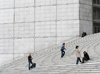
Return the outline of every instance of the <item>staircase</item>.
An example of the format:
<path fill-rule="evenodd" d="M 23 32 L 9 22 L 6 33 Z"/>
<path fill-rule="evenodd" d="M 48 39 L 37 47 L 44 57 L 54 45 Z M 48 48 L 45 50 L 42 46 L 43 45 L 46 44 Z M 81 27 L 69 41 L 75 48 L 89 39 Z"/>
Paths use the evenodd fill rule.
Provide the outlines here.
<path fill-rule="evenodd" d="M 83 38 L 80 37 L 76 38 L 73 39 L 68 42 L 66 42 L 66 48 L 67 50 L 65 51 L 66 53 L 64 57 L 62 58 L 60 58 L 61 54 L 60 50 L 61 46 L 61 45 L 50 47 L 44 50 L 37 52 L 33 54 L 32 53 L 33 60 L 37 65 L 37 67 L 33 69 L 29 70 L 28 69 L 28 63 L 27 58 L 28 54 L 27 56 L 5 65 L 3 65 L 0 71 L 0 74 L 100 74 L 100 46 L 99 47 L 100 43 L 100 35 L 98 32 L 97 34 L 89 35 Z M 80 62 L 77 66 L 75 63 L 76 63 L 75 46 L 78 45 L 79 47 L 80 52 L 81 50 L 81 56 L 83 56 L 83 51 L 87 51 L 91 59 L 87 62 L 83 64 L 80 64 Z"/>

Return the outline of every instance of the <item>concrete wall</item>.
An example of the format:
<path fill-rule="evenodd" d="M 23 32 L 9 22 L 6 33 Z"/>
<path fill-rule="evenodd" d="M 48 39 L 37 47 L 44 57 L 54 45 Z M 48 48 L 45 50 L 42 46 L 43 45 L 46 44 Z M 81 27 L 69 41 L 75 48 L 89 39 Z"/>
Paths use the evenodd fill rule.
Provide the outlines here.
<path fill-rule="evenodd" d="M 55 44 L 57 44 L 72 37 L 79 35 L 79 0 L 0 0 L 0 64 L 1 64 L 5 61 L 6 64 L 7 60 L 13 60 L 17 57 L 24 56 L 24 54 L 30 53 L 28 52 L 34 53 L 34 51 L 38 51 L 43 49 L 49 46 L 51 46 Z"/>
<path fill-rule="evenodd" d="M 80 0 L 79 10 L 80 20 L 80 36 L 84 30 L 84 32 L 87 32 L 87 34 L 92 34 L 93 32 L 93 23 L 92 18 L 93 20 L 92 11 L 92 0 Z"/>

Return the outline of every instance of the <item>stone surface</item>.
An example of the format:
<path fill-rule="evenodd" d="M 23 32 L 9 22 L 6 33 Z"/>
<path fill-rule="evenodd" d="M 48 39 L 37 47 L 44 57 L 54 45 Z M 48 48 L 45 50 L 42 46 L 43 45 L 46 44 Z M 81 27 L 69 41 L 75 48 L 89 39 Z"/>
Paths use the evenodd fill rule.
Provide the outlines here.
<path fill-rule="evenodd" d="M 98 46 L 100 43 L 100 35 L 99 33 L 97 34 L 89 35 L 83 38 L 78 37 L 70 40 L 71 41 L 66 41 L 66 50 L 67 48 L 65 56 L 62 58 L 60 58 L 61 53 L 59 49 L 60 49 L 61 45 L 57 46 L 49 47 L 49 48 L 44 50 L 44 52 L 42 49 L 42 52 L 40 51 L 36 53 L 32 54 L 33 59 L 34 57 L 33 62 L 35 62 L 37 65 L 37 67 L 33 69 L 32 68 L 29 72 L 28 68 L 27 55 L 29 54 L 24 55 L 24 57 L 22 58 L 17 59 L 17 57 L 15 61 L 11 62 L 8 64 L 3 65 L 1 69 L 0 74 L 28 74 L 28 73 L 33 74 L 33 73 L 36 74 L 81 74 L 79 73 L 84 74 L 100 74 L 100 65 L 99 50 L 97 50 Z M 91 59 L 91 60 L 88 61 L 83 64 L 80 64 L 80 62 L 77 66 L 75 63 L 76 63 L 75 46 L 78 45 L 79 45 L 79 49 L 81 53 L 82 58 L 83 56 L 83 51 L 87 51 Z"/>
<path fill-rule="evenodd" d="M 77 36 L 79 36 L 79 0 L 72 0 L 74 1 L 68 0 L 0 0 L 0 52 L 1 50 L 0 55 L 12 55 L 11 58 L 11 59 L 9 57 L 8 62 L 10 59 L 15 60 L 15 59 L 20 57 L 24 57 L 25 54 L 32 53 L 42 50 L 43 50 L 48 47 L 51 47 L 52 45 L 56 45 L 60 43 L 62 44 L 62 43 L 71 38 L 73 38 Z M 1 65 L 0 63 L 1 66 L 5 60 L 2 60 L 2 62 L 0 61 Z M 3 57 L 1 56 L 0 56 L 1 59 Z M 13 56 L 13 59 L 12 58 Z"/>
<path fill-rule="evenodd" d="M 93 19 L 92 21 L 93 16 L 91 15 L 93 15 L 92 10 L 92 0 L 79 0 L 80 4 L 79 5 L 79 11 L 80 17 L 79 15 L 80 22 L 79 20 L 80 24 L 79 23 L 80 27 L 80 34 L 81 36 L 82 32 L 87 32 L 87 34 L 92 34 L 93 32 Z"/>

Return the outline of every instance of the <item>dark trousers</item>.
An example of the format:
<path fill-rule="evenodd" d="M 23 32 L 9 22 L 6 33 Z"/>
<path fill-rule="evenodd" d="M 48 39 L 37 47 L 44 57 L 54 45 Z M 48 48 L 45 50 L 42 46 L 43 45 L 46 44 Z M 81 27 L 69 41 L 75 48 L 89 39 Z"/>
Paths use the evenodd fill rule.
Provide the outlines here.
<path fill-rule="evenodd" d="M 81 63 L 81 61 L 80 57 L 77 57 L 77 59 L 76 64 L 78 64 L 79 60 Z"/>
<path fill-rule="evenodd" d="M 33 66 L 34 64 L 31 62 L 29 62 L 29 67 L 28 65 L 29 71 Z M 31 68 L 30 65 L 30 64 L 32 64 Z"/>
<path fill-rule="evenodd" d="M 61 50 L 61 58 L 65 55 L 65 51 L 63 50 Z"/>
<path fill-rule="evenodd" d="M 87 61 L 89 60 L 85 57 L 83 57 L 82 60 L 83 64 L 85 62 L 83 61 Z"/>

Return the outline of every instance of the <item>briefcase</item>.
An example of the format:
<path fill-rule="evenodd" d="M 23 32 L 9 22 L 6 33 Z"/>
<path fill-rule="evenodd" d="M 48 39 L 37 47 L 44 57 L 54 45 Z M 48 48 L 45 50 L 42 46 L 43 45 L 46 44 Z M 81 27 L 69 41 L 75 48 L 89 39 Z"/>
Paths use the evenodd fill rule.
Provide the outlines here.
<path fill-rule="evenodd" d="M 36 67 L 36 63 L 33 63 L 33 67 Z"/>

